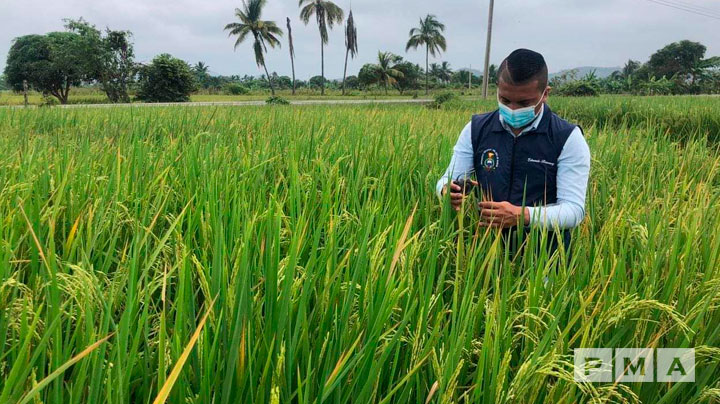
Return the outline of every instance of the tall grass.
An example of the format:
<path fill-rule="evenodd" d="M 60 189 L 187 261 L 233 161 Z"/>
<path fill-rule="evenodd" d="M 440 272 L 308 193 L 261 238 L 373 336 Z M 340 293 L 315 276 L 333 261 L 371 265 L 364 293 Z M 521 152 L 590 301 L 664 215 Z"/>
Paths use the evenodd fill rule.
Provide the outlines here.
<path fill-rule="evenodd" d="M 310 402 L 527 402 L 641 402 L 646 403 L 717 402 L 720 390 L 720 233 L 720 157 L 701 116 L 682 138 L 639 119 L 603 119 L 605 107 L 623 108 L 623 98 L 593 107 L 599 118 L 578 112 L 594 157 L 585 222 L 576 230 L 572 258 L 525 253 L 515 258 L 503 249 L 497 234 L 475 227 L 477 215 L 470 206 L 458 216 L 434 197 L 434 184 L 447 163 L 455 139 L 477 104 L 432 111 L 418 106 L 105 109 L 101 110 L 0 110 L 0 333 L 0 402 L 16 402 L 32 392 L 34 400 L 51 403 L 150 402 L 168 391 L 171 403 Z M 578 384 L 572 380 L 572 348 L 593 347 L 695 347 L 699 355 L 695 384 Z M 681 107 L 702 108 L 701 98 L 668 100 Z M 582 108 L 576 100 L 558 100 L 556 109 Z M 81 352 L 86 355 L 70 367 L 65 364 Z M 35 388 L 42 379 L 51 380 L 43 389 Z M 67 367 L 58 378 L 52 372 Z"/>

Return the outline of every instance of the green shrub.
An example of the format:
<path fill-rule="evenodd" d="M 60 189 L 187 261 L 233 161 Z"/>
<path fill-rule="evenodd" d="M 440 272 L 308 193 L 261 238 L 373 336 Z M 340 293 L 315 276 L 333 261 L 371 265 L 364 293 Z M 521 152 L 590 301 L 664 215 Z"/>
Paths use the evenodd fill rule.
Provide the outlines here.
<path fill-rule="evenodd" d="M 53 106 L 61 104 L 60 103 L 58 99 L 48 94 L 43 94 L 42 96 L 42 100 L 39 105 L 41 107 L 46 107 Z"/>
<path fill-rule="evenodd" d="M 427 105 L 428 108 L 433 109 L 440 109 L 443 105 L 448 103 L 452 101 L 458 100 L 458 95 L 453 92 L 448 91 L 444 92 L 434 95 L 434 101 Z"/>
<path fill-rule="evenodd" d="M 154 59 L 151 64 L 143 67 L 140 71 L 140 84 L 137 98 L 147 102 L 185 102 L 190 100 L 190 94 L 196 90 L 196 80 L 191 68 L 185 61 L 175 58 L 168 54 L 161 54 Z"/>
<path fill-rule="evenodd" d="M 290 103 L 287 99 L 277 96 L 272 96 L 267 99 L 266 100 L 266 104 L 271 105 L 289 105 Z"/>
<path fill-rule="evenodd" d="M 599 93 L 599 89 L 597 85 L 593 82 L 582 80 L 577 81 L 571 81 L 566 83 L 559 87 L 557 91 L 560 95 L 571 96 L 597 96 Z"/>
<path fill-rule="evenodd" d="M 225 94 L 230 95 L 245 95 L 249 94 L 250 90 L 246 87 L 238 83 L 228 83 L 224 88 L 223 90 Z"/>

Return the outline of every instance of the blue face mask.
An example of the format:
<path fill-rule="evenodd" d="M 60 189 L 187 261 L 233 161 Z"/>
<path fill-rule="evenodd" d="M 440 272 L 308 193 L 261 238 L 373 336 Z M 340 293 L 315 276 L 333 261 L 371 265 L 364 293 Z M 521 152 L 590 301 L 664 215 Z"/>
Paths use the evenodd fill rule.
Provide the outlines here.
<path fill-rule="evenodd" d="M 537 116 L 535 109 L 542 101 L 542 96 L 540 101 L 533 106 L 526 107 L 513 110 L 509 107 L 501 102 L 500 101 L 498 96 L 499 111 L 505 123 L 514 128 L 520 128 L 525 126 L 534 120 Z"/>

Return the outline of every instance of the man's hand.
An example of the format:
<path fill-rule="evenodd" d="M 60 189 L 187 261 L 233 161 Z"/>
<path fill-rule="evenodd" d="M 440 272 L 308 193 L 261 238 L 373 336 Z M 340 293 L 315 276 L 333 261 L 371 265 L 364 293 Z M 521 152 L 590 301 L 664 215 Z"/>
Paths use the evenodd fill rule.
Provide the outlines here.
<path fill-rule="evenodd" d="M 480 202 L 478 205 L 481 210 L 481 221 L 478 225 L 485 227 L 504 228 L 508 228 L 516 226 L 520 223 L 528 225 L 530 221 L 530 212 L 528 208 L 524 208 L 517 206 L 505 201 L 506 202 Z"/>
<path fill-rule="evenodd" d="M 460 186 L 452 182 L 450 184 L 450 201 L 452 206 L 455 211 L 459 211 L 466 195 L 463 194 L 461 186 Z M 447 190 L 447 186 L 443 187 L 442 194 L 444 196 Z M 471 180 L 472 184 L 475 186 L 479 186 L 478 182 Z"/>

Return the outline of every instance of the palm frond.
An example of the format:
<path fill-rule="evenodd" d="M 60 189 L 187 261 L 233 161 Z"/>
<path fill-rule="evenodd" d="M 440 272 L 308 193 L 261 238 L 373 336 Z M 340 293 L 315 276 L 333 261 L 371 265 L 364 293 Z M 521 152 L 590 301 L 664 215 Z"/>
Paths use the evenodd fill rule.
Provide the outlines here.
<path fill-rule="evenodd" d="M 259 66 L 263 66 L 264 64 L 264 45 L 261 41 L 259 37 L 258 36 L 255 40 L 253 48 L 254 48 L 254 52 L 257 65 Z"/>
<path fill-rule="evenodd" d="M 247 27 L 245 24 L 239 23 L 230 23 L 225 26 L 224 30 L 228 30 L 230 31 L 229 36 L 236 35 L 237 35 L 241 32 Z"/>
<path fill-rule="evenodd" d="M 273 48 L 277 47 L 281 47 L 281 43 L 278 37 L 276 34 L 267 32 L 263 36 L 264 42 L 268 45 Z"/>
<path fill-rule="evenodd" d="M 306 25 L 307 25 L 312 17 L 315 13 L 315 8 L 313 4 L 311 3 L 302 8 L 300 14 L 300 18 L 302 22 Z M 301 0 L 301 6 L 303 1 L 305 0 Z"/>
<path fill-rule="evenodd" d="M 325 14 L 327 25 L 332 29 L 335 23 L 341 24 L 344 19 L 344 12 L 339 6 L 334 3 L 330 1 L 324 0 L 320 0 L 320 3 L 325 11 Z"/>
<path fill-rule="evenodd" d="M 239 45 L 246 39 L 247 35 L 251 33 L 250 29 L 239 32 L 239 33 L 237 37 L 237 39 L 234 46 L 234 50 L 236 50 Z"/>
<path fill-rule="evenodd" d="M 421 36 L 415 35 L 410 38 L 407 43 L 405 51 L 406 50 L 407 51 L 411 49 L 416 49 L 423 44 L 423 40 Z"/>
<path fill-rule="evenodd" d="M 255 21 L 260 20 L 262 13 L 262 9 L 265 5 L 267 0 L 251 0 L 247 1 L 243 0 L 243 4 L 246 9 L 245 15 L 246 14 L 248 19 Z"/>
<path fill-rule="evenodd" d="M 346 31 L 345 40 L 346 48 L 349 52 L 352 58 L 356 56 L 358 51 L 357 40 L 357 30 L 354 21 L 352 10 L 349 13 L 346 25 Z"/>

